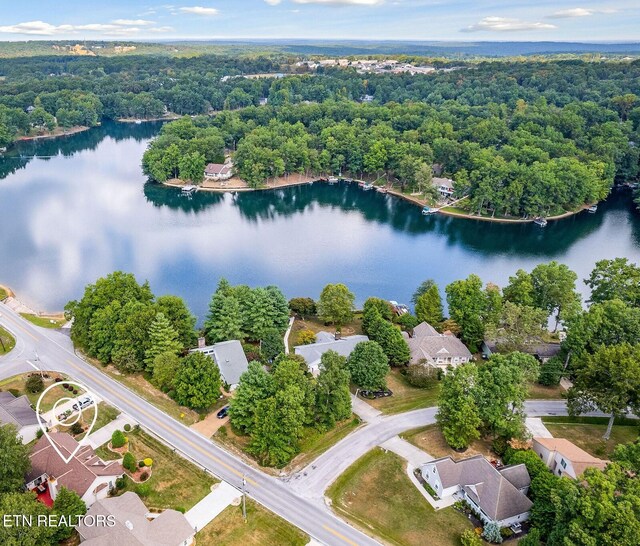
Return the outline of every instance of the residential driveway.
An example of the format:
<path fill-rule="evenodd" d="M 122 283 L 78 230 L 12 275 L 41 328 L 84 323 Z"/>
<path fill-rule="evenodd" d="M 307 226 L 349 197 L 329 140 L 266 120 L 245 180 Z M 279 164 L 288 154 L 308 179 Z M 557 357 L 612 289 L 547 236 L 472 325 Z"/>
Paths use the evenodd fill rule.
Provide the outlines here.
<path fill-rule="evenodd" d="M 380 447 L 393 452 L 409 462 L 414 468 L 418 468 L 428 462 L 434 460 L 434 457 L 398 436 L 394 436 L 380 444 Z"/>
<path fill-rule="evenodd" d="M 543 423 L 541 418 L 527 417 L 525 420 L 525 424 L 527 429 L 533 437 L 552 438 L 553 436 Z"/>
<path fill-rule="evenodd" d="M 360 398 L 351 394 L 352 406 L 352 411 L 363 421 L 368 423 L 373 422 L 379 420 L 380 416 L 382 415 L 381 412 Z"/>
<path fill-rule="evenodd" d="M 229 420 L 229 416 L 222 419 L 217 418 L 216 411 L 209 414 L 206 418 L 191 425 L 190 428 L 196 431 L 208 439 L 222 426 L 228 424 Z"/>
<path fill-rule="evenodd" d="M 132 427 L 136 424 L 135 420 L 124 414 L 120 414 L 117 418 L 87 437 L 88 444 L 95 449 L 111 440 L 112 435 L 115 430 L 123 430 L 125 425 L 129 423 Z"/>
<path fill-rule="evenodd" d="M 203 529 L 209 523 L 234 501 L 241 497 L 241 492 L 237 489 L 226 482 L 222 481 L 214 486 L 214 490 L 187 512 L 184 515 L 196 532 Z"/>

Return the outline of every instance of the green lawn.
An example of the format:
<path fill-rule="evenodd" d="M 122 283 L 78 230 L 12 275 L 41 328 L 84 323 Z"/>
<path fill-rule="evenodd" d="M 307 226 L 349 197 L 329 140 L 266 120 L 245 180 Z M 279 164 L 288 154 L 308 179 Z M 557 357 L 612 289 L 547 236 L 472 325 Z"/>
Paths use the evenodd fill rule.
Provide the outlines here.
<path fill-rule="evenodd" d="M 33 324 L 40 327 L 47 328 L 61 328 L 67 321 L 63 316 L 62 318 L 56 317 L 42 317 L 31 314 L 25 313 L 20 313 L 21 316 Z"/>
<path fill-rule="evenodd" d="M 326 331 L 332 333 L 336 330 L 335 326 L 330 325 L 326 325 L 316 317 L 309 317 L 304 320 L 297 318 L 294 323 L 289 338 L 289 345 L 290 351 L 299 344 L 298 335 L 301 330 L 310 330 L 316 333 L 322 331 Z M 343 336 L 357 335 L 362 334 L 362 312 L 356 312 L 352 322 L 342 327 L 341 330 Z"/>
<path fill-rule="evenodd" d="M 386 377 L 387 387 L 393 391 L 393 396 L 365 401 L 385 414 L 394 414 L 437 405 L 438 396 L 440 391 L 440 383 L 436 382 L 432 387 L 420 388 L 410 385 L 401 373 L 399 369 L 393 368 Z"/>
<path fill-rule="evenodd" d="M 611 458 L 616 445 L 635 441 L 638 437 L 640 429 L 636 423 L 629 423 L 623 420 L 621 424 L 614 424 L 610 438 L 607 442 L 602 438 L 607 428 L 607 418 L 590 418 L 586 421 L 581 422 L 569 417 L 546 417 L 542 419 L 548 429 L 554 437 L 567 439 L 594 456 L 602 458 Z"/>
<path fill-rule="evenodd" d="M 530 383 L 528 386 L 528 392 L 527 399 L 562 399 L 565 392 L 563 388 L 559 386 L 553 386 L 549 387 L 536 383 Z"/>
<path fill-rule="evenodd" d="M 95 424 L 93 428 L 90 432 L 92 433 L 98 430 L 117 418 L 120 415 L 120 411 L 104 402 L 100 402 L 98 405 L 98 409 Z M 93 406 L 85 410 L 82 417 L 79 422 L 85 426 L 90 425 L 94 415 Z M 86 432 L 75 436 L 75 439 L 79 441 L 85 436 Z M 70 427 L 59 427 L 61 431 L 65 432 L 69 430 Z"/>
<path fill-rule="evenodd" d="M 459 546 L 459 538 L 462 532 L 471 528 L 467 519 L 451 507 L 436 512 L 420 493 L 407 476 L 403 459 L 391 452 L 386 452 L 379 448 L 375 448 L 357 461 L 342 474 L 327 491 L 327 495 L 331 500 L 334 510 L 359 527 L 375 535 L 387 543 L 403 546 Z"/>
<path fill-rule="evenodd" d="M 13 349 L 15 345 L 15 340 L 11 334 L 1 327 L 0 328 L 0 355 L 7 353 Z"/>
<path fill-rule="evenodd" d="M 196 536 L 197 543 L 203 545 L 230 546 L 303 546 L 308 543 L 309 537 L 301 531 L 278 516 L 272 513 L 254 501 L 247 499 L 247 521 L 242 520 L 242 506 L 229 506 L 200 532 Z"/>
<path fill-rule="evenodd" d="M 168 508 L 189 510 L 209 493 L 211 487 L 217 480 L 180 456 L 169 447 L 156 440 L 140 429 L 126 433 L 129 440 L 129 451 L 139 460 L 149 457 L 153 459 L 152 473 L 150 478 L 145 482 L 143 487 L 133 482 L 129 477 L 125 477 L 125 487 L 118 491 L 118 495 L 126 491 L 134 491 L 141 495 L 147 507 L 162 509 Z M 148 494 L 144 494 L 144 489 L 148 489 Z"/>
<path fill-rule="evenodd" d="M 4 288 L 0 287 L 0 301 L 3 300 L 8 297 L 8 293 L 7 292 Z"/>
<path fill-rule="evenodd" d="M 37 372 L 31 372 L 14 376 L 10 378 L 0 381 L 0 390 L 9 391 L 16 396 L 21 396 L 26 394 L 34 409 L 36 408 L 37 402 L 42 393 L 31 393 L 26 390 L 26 380 L 31 374 Z M 40 407 L 41 411 L 45 412 L 50 410 L 58 399 L 63 395 L 72 396 L 78 396 L 71 394 L 62 388 L 63 381 L 58 383 L 59 388 L 54 388 L 45 394 L 42 400 Z M 44 389 L 54 384 L 54 378 L 58 377 L 65 379 L 63 375 L 53 372 L 44 372 L 45 376 L 49 376 L 44 378 Z"/>

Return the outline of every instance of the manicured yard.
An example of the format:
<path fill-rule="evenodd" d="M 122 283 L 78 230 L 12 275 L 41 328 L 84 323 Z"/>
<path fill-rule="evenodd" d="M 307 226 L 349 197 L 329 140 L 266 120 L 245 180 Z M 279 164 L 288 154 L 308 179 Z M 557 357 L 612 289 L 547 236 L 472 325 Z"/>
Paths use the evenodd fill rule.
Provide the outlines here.
<path fill-rule="evenodd" d="M 26 387 L 26 380 L 32 373 L 25 373 L 0 381 L 0 390 L 13 392 L 14 396 L 21 396 L 26 394 L 34 410 L 41 393 L 35 393 L 27 392 Z M 52 389 L 46 393 L 40 406 L 42 412 L 50 411 L 57 400 L 61 397 L 62 393 L 66 393 L 70 396 L 78 396 L 76 395 L 69 395 L 62 387 L 62 382 L 59 382 L 60 387 Z M 54 384 L 54 379 L 58 377 L 65 379 L 65 377 L 55 372 L 45 372 L 44 385 L 44 389 Z"/>
<path fill-rule="evenodd" d="M 303 546 L 308 543 L 309 537 L 298 529 L 252 500 L 247 499 L 247 522 L 242 518 L 242 506 L 229 506 L 200 532 L 196 536 L 197 543 L 202 545 L 231 546 L 260 546 L 264 545 L 275 546 Z"/>
<path fill-rule="evenodd" d="M 442 434 L 438 425 L 435 424 L 415 429 L 400 434 L 401 437 L 428 453 L 436 458 L 450 456 L 455 460 L 459 460 L 480 454 L 490 459 L 497 459 L 498 457 L 491 448 L 491 442 L 484 439 L 480 439 L 473 442 L 465 452 L 459 453 L 450 448 L 446 442 Z"/>
<path fill-rule="evenodd" d="M 569 417 L 551 417 L 542 419 L 548 429 L 554 437 L 567 439 L 594 456 L 602 458 L 610 458 L 617 444 L 633 442 L 638 438 L 640 428 L 635 424 L 614 424 L 610 439 L 606 442 L 602 437 L 607 427 L 607 418 L 588 418 L 587 422 L 577 422 Z"/>
<path fill-rule="evenodd" d="M 559 385 L 550 387 L 544 386 L 537 383 L 530 383 L 528 386 L 528 399 L 562 399 L 564 394 L 566 391 L 561 387 Z"/>
<path fill-rule="evenodd" d="M 45 328 L 61 328 L 68 321 L 63 317 L 55 316 L 49 317 L 45 317 L 37 316 L 32 314 L 24 313 L 20 313 L 22 317 L 37 326 Z"/>
<path fill-rule="evenodd" d="M 15 345 L 15 340 L 11 334 L 0 326 L 0 355 L 7 353 L 13 349 Z"/>
<path fill-rule="evenodd" d="M 120 411 L 104 402 L 99 402 L 95 425 L 90 432 L 95 432 L 117 418 L 120 413 Z M 79 421 L 83 426 L 87 426 L 91 424 L 94 416 L 94 410 L 92 406 L 83 411 L 82 417 Z M 75 436 L 75 439 L 79 441 L 85 436 L 86 432 Z M 60 431 L 67 432 L 70 427 L 59 427 Z"/>
<path fill-rule="evenodd" d="M 433 387 L 420 388 L 410 385 L 400 371 L 401 370 L 394 367 L 387 376 L 386 380 L 388 388 L 393 391 L 393 396 L 371 400 L 366 400 L 367 403 L 386 414 L 390 414 L 404 412 L 437 405 L 437 401 L 440 390 L 440 383 L 434 383 Z"/>
<path fill-rule="evenodd" d="M 299 345 L 297 337 L 299 332 L 303 330 L 310 330 L 316 333 L 322 331 L 326 331 L 331 333 L 335 332 L 335 326 L 331 325 L 326 325 L 316 317 L 311 317 L 304 320 L 296 318 L 289 337 L 289 347 L 291 351 L 295 345 Z M 357 311 L 354 315 L 354 320 L 341 328 L 342 336 L 358 335 L 362 333 L 362 314 Z"/>
<path fill-rule="evenodd" d="M 357 461 L 342 474 L 327 491 L 334 510 L 357 526 L 388 543 L 404 546 L 422 545 L 437 546 L 459 546 L 459 538 L 462 532 L 471 527 L 467 519 L 451 507 L 436 512 L 409 479 L 406 473 L 404 461 L 398 455 L 375 448 Z"/>
<path fill-rule="evenodd" d="M 139 460 L 149 457 L 153 460 L 151 477 L 142 484 L 136 484 L 129 477 L 125 477 L 125 487 L 117 492 L 133 491 L 141 495 L 146 505 L 150 508 L 168 508 L 188 510 L 208 494 L 212 485 L 219 481 L 183 458 L 169 447 L 156 440 L 140 429 L 125 433 L 129 440 L 129 451 Z"/>

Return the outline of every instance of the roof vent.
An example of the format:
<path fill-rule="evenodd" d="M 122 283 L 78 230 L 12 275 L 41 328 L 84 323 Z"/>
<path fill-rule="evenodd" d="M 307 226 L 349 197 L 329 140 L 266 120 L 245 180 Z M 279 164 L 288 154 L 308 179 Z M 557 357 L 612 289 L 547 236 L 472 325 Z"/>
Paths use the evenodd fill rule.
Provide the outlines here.
<path fill-rule="evenodd" d="M 133 530 L 133 524 L 128 520 L 126 520 L 125 523 L 126 527 L 130 530 Z"/>

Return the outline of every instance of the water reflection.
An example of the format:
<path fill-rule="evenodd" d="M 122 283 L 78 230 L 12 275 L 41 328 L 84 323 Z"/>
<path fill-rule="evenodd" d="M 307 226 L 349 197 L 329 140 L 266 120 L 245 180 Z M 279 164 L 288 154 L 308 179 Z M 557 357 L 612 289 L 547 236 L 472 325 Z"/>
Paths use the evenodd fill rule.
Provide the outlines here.
<path fill-rule="evenodd" d="M 316 297 L 326 282 L 346 282 L 354 291 L 360 304 L 369 294 L 407 302 L 417 283 L 430 276 L 442 285 L 473 272 L 501 284 L 519 267 L 530 268 L 540 261 L 558 258 L 586 278 L 596 259 L 624 256 L 640 262 L 640 219 L 630 205 L 628 195 L 618 192 L 593 215 L 584 213 L 540 229 L 533 225 L 504 225 L 439 216 L 425 217 L 413 204 L 349 184 L 329 185 L 318 183 L 271 191 L 231 194 L 199 192 L 189 199 L 175 189 L 145 182 L 139 162 L 150 138 L 157 132 L 159 125 L 106 124 L 99 128 L 60 140 L 23 144 L 11 152 L 26 158 L 0 160 L 0 248 L 0 279 L 37 307 L 60 309 L 68 300 L 79 296 L 85 284 L 117 268 L 129 271 L 149 280 L 157 293 L 175 293 L 185 297 L 194 311 L 202 318 L 218 278 L 223 275 L 236 283 L 280 285 L 288 296 L 305 295 Z"/>

